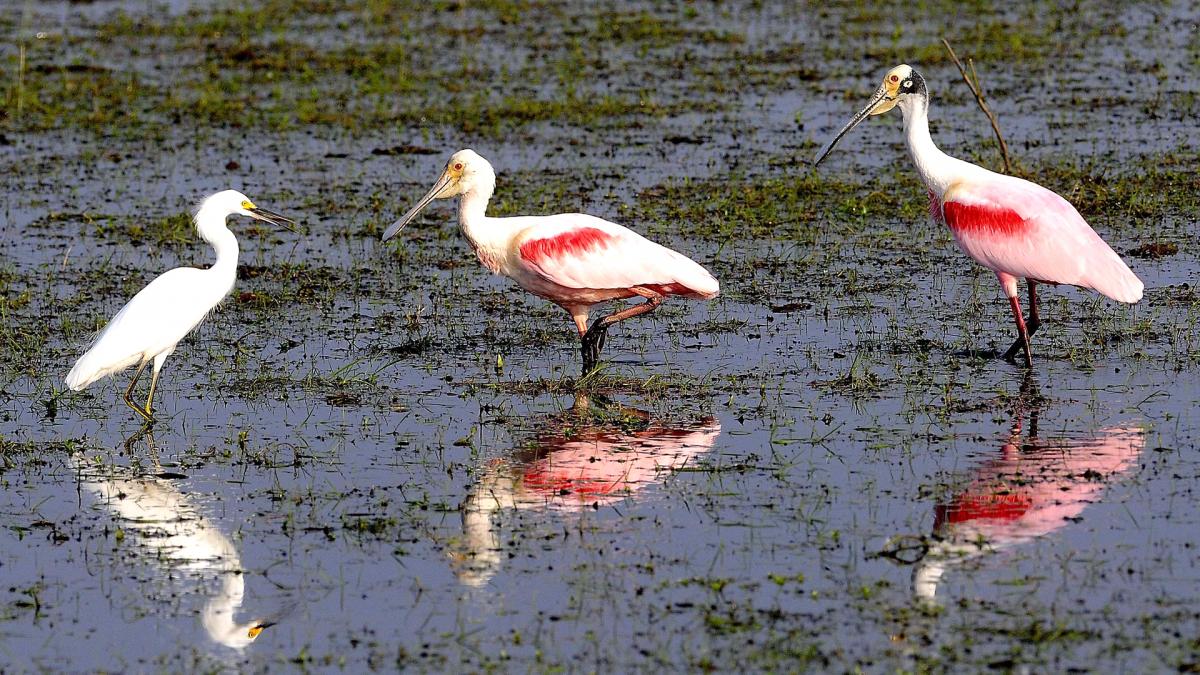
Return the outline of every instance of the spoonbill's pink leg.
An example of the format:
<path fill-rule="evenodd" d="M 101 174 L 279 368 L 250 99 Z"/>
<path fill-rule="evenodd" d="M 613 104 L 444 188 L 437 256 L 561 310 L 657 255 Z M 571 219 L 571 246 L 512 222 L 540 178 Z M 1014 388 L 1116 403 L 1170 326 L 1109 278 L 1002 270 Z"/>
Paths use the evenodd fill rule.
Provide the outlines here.
<path fill-rule="evenodd" d="M 1032 368 L 1032 361 L 1028 329 L 1022 315 L 1019 299 L 1016 295 L 1009 298 L 1010 303 L 1019 335 L 1019 339 L 1014 347 L 1023 347 L 1025 354 L 1025 358 L 1027 367 Z M 1007 360 L 1012 361 L 1016 351 L 1015 349 L 1011 349 L 1004 355 Z"/>
<path fill-rule="evenodd" d="M 1018 351 L 1022 349 L 1026 349 L 1028 365 L 1032 366 L 1031 356 L 1029 356 L 1029 340 L 1040 326 L 1040 319 L 1037 305 L 1036 282 L 1027 279 L 1029 291 L 1029 321 L 1024 324 L 1026 329 L 1004 354 L 1006 360 L 1013 361 Z M 1021 325 L 1018 303 L 1016 311 L 1019 330 Z M 1011 298 L 1011 302 L 1017 302 L 1016 298 Z"/>

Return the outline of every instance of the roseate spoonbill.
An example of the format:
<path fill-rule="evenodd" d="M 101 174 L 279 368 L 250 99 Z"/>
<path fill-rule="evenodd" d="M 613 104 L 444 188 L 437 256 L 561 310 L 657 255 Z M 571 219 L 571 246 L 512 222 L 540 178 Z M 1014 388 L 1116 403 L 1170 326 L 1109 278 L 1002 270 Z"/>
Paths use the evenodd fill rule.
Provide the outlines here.
<path fill-rule="evenodd" d="M 546 216 L 490 217 L 484 213 L 495 188 L 495 173 L 490 163 L 471 149 L 454 153 L 430 191 L 384 232 L 383 242 L 395 237 L 430 201 L 460 196 L 458 218 L 461 229 L 482 264 L 494 273 L 505 275 L 527 291 L 558 304 L 571 315 L 580 336 L 584 375 L 594 369 L 610 325 L 653 311 L 670 295 L 709 300 L 719 295 L 719 283 L 705 268 L 683 255 L 655 243 L 622 226 L 589 215 L 573 213 Z M 590 308 L 601 302 L 634 297 L 642 297 L 646 301 L 599 318 L 588 328 Z"/>
<path fill-rule="evenodd" d="M 521 449 L 508 458 L 495 458 L 483 466 L 461 507 L 464 539 L 451 556 L 459 580 L 467 586 L 481 586 L 491 578 L 505 559 L 497 516 L 508 510 L 575 512 L 638 498 L 644 488 L 662 483 L 665 478 L 711 450 L 722 430 L 719 421 L 712 417 L 685 424 L 666 425 L 652 421 L 648 412 L 622 406 L 611 412 L 623 419 L 640 419 L 645 427 L 636 431 L 596 424 L 588 418 L 589 398 L 579 396 L 571 413 L 552 419 L 532 447 Z M 596 404 L 611 407 L 600 399 Z"/>
<path fill-rule="evenodd" d="M 998 456 L 979 467 L 972 482 L 962 491 L 935 506 L 934 541 L 913 570 L 913 594 L 921 600 L 936 601 L 937 586 L 948 567 L 991 551 L 1003 550 L 1035 540 L 1074 522 L 1089 504 L 1097 502 L 1109 482 L 1136 464 L 1145 444 L 1144 429 L 1132 424 L 1103 428 L 1085 438 L 1039 439 L 1034 411 L 1028 435 L 1023 438 L 1019 417 L 1008 441 L 1003 444 Z"/>
<path fill-rule="evenodd" d="M 194 215 L 194 222 L 201 237 L 216 250 L 216 262 L 207 269 L 180 267 L 163 273 L 135 295 L 111 320 L 86 353 L 79 358 L 65 378 L 66 385 L 77 392 L 98 380 L 137 364 L 136 372 L 124 395 L 124 401 L 147 422 L 153 421 L 151 407 L 159 372 L 180 341 L 189 333 L 229 294 L 235 284 L 238 247 L 236 238 L 225 225 L 229 215 L 242 215 L 290 228 L 294 221 L 256 206 L 243 194 L 234 190 L 226 190 L 209 196 L 201 202 Z M 150 361 L 154 364 L 150 390 L 144 408 L 132 399 L 135 386 Z"/>
<path fill-rule="evenodd" d="M 1095 233 L 1070 203 L 1050 190 L 1023 179 L 999 174 L 947 155 L 934 145 L 928 129 L 929 96 L 923 76 L 908 65 L 900 65 L 889 71 L 865 108 L 855 115 L 817 155 L 813 165 L 824 159 L 843 136 L 869 116 L 882 114 L 898 106 L 902 112 L 906 141 L 910 156 L 928 190 L 931 214 L 935 222 L 945 222 L 962 250 L 996 274 L 1012 309 L 1019 336 L 1003 356 L 1010 361 L 1023 349 L 1027 367 L 1033 367 L 1029 340 L 1041 324 L 1037 306 L 1036 284 L 1065 284 L 1092 289 L 1116 301 L 1133 304 L 1141 299 L 1144 285 L 1119 256 Z M 1017 291 L 1017 278 L 1026 278 L 1029 291 L 1029 322 L 1023 318 Z"/>
<path fill-rule="evenodd" d="M 214 583 L 213 591 L 200 613 L 201 623 L 211 640 L 234 649 L 244 649 L 277 620 L 260 617 L 238 622 L 234 615 L 243 605 L 245 580 L 238 551 L 231 539 L 206 517 L 187 495 L 176 487 L 173 480 L 162 477 L 151 435 L 149 439 L 155 474 L 141 474 L 130 467 L 89 461 L 82 454 L 73 457 L 82 490 L 92 494 L 97 502 L 110 511 L 122 530 L 132 535 L 139 545 L 123 549 L 164 568 L 164 576 L 189 582 Z M 136 434 L 125 443 L 128 449 L 141 435 Z"/>

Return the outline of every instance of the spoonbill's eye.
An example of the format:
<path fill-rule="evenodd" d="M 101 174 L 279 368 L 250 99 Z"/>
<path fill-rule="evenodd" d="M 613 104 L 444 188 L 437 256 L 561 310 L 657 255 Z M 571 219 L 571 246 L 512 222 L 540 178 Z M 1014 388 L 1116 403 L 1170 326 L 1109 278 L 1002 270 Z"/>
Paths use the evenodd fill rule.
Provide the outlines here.
<path fill-rule="evenodd" d="M 455 163 L 453 167 L 455 171 L 460 171 L 463 169 L 463 165 L 460 161 L 459 163 Z"/>
<path fill-rule="evenodd" d="M 896 75 L 891 75 L 889 79 L 892 83 L 899 81 L 899 77 Z"/>

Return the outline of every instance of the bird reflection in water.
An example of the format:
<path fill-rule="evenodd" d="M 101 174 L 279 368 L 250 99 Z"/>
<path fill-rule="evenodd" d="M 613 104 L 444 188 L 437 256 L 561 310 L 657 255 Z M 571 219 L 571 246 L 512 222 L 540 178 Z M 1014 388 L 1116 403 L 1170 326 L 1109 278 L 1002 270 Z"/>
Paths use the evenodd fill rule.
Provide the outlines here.
<path fill-rule="evenodd" d="M 204 516 L 175 485 L 174 481 L 185 476 L 161 471 L 149 426 L 144 428 L 125 442 L 127 452 L 143 437 L 149 447 L 154 473 L 143 473 L 128 467 L 80 463 L 77 468 L 80 488 L 94 495 L 100 503 L 114 515 L 123 531 L 134 535 L 138 556 L 163 565 L 171 572 L 180 571 L 188 578 L 208 580 L 215 577 L 220 581 L 201 612 L 201 622 L 209 637 L 217 643 L 236 649 L 247 648 L 273 621 L 259 619 L 239 622 L 234 619 L 243 602 L 245 583 L 238 552 L 232 541 Z"/>
<path fill-rule="evenodd" d="M 597 396 L 577 395 L 572 410 L 552 420 L 530 448 L 521 449 L 504 458 L 488 461 L 460 508 L 463 522 L 463 538 L 451 554 L 456 574 L 463 584 L 474 587 L 485 585 L 499 569 L 503 558 L 501 536 L 496 516 L 505 510 L 540 509 L 571 511 L 590 509 L 634 498 L 647 486 L 657 484 L 712 448 L 720 432 L 720 423 L 712 416 L 689 425 L 667 427 L 653 422 L 647 412 L 614 404 Z"/>
<path fill-rule="evenodd" d="M 987 553 L 1007 549 L 1049 534 L 1077 520 L 1088 505 L 1099 500 L 1109 483 L 1136 463 L 1144 445 L 1144 429 L 1132 424 L 1108 426 L 1086 437 L 1041 439 L 1037 433 L 1038 412 L 1035 406 L 1029 414 L 1028 434 L 1023 432 L 1019 410 L 1010 439 L 1002 445 L 997 456 L 979 466 L 968 486 L 936 504 L 933 538 L 913 571 L 913 592 L 918 599 L 936 603 L 937 587 L 948 568 Z"/>

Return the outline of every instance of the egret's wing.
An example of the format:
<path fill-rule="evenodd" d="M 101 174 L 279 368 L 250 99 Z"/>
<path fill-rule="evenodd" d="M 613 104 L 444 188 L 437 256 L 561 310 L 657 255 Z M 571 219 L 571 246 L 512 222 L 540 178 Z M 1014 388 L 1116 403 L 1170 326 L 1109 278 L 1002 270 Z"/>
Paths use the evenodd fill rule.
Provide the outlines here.
<path fill-rule="evenodd" d="M 101 332 L 89 349 L 75 364 L 65 379 L 70 388 L 78 390 L 101 378 L 124 369 L 161 352 L 177 343 L 200 323 L 216 302 L 211 300 L 219 290 L 204 282 L 204 271 L 193 268 L 177 268 L 160 275 L 128 301 Z"/>

